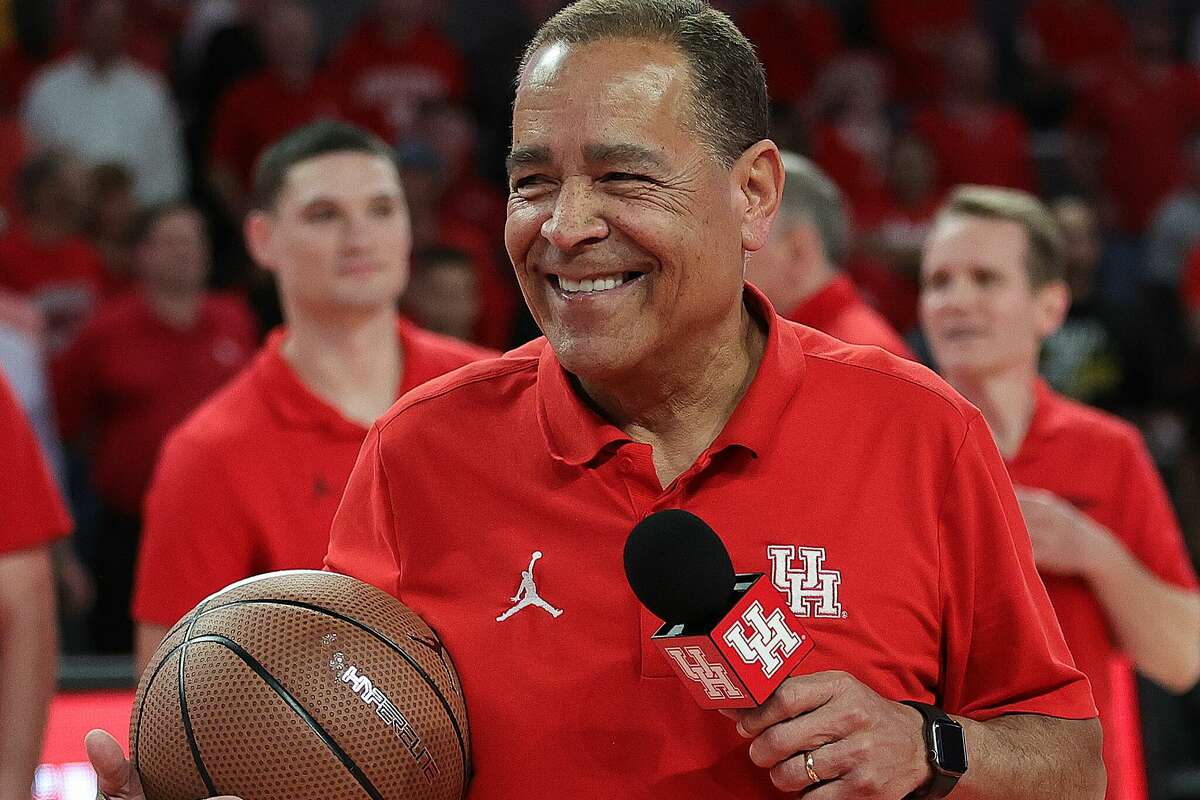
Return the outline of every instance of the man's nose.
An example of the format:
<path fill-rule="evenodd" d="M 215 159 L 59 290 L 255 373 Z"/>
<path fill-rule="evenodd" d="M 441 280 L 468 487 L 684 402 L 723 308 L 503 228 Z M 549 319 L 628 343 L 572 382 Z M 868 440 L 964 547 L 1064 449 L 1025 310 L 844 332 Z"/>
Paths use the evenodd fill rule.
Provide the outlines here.
<path fill-rule="evenodd" d="M 608 225 L 598 213 L 597 199 L 589 181 L 582 179 L 569 179 L 560 186 L 552 214 L 542 225 L 541 233 L 557 250 L 570 251 L 582 245 L 603 240 L 608 234 Z"/>

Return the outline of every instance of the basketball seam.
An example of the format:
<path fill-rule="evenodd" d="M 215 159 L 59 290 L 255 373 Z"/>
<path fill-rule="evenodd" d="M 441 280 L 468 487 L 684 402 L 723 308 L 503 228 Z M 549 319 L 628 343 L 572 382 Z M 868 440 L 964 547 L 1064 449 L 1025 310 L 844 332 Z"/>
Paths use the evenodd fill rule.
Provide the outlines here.
<path fill-rule="evenodd" d="M 464 737 L 455 715 L 448 701 L 427 672 L 406 652 L 389 638 L 368 625 L 331 609 L 301 601 L 261 598 L 250 598 L 233 601 L 196 611 L 196 619 L 221 609 L 239 605 L 272 604 L 304 609 L 328 616 L 351 625 L 367 633 L 401 656 L 418 674 L 438 699 L 456 734 L 463 768 L 463 797 L 473 771 L 468 760 Z"/>
<path fill-rule="evenodd" d="M 369 778 L 313 716 L 269 671 L 234 640 L 218 634 L 203 634 L 180 644 L 184 649 L 196 643 L 214 643 L 225 647 L 233 653 L 275 692 L 309 727 L 342 764 L 366 793 L 374 800 L 384 800 Z"/>
<path fill-rule="evenodd" d="M 218 794 L 215 784 L 207 770 L 202 758 L 188 711 L 185 680 L 185 667 L 187 651 L 187 644 L 190 640 L 192 632 L 207 603 L 203 601 L 194 611 L 189 621 L 180 652 L 178 674 L 178 691 L 180 704 L 181 720 L 184 728 L 187 741 L 197 770 L 204 783 L 210 797 Z"/>

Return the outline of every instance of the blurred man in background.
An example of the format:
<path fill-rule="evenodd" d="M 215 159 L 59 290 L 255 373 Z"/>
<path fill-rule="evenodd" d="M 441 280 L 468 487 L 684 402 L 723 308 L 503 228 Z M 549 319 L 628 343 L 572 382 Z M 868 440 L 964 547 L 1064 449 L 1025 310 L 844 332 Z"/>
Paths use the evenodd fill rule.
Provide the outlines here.
<path fill-rule="evenodd" d="M 1034 547 L 1035 559 L 1078 667 L 1089 677 L 1102 721 L 1109 800 L 1133 800 L 1146 795 L 1131 665 L 1152 680 L 1178 693 L 1188 690 L 1200 675 L 1200 594 L 1169 499 L 1137 429 L 1122 420 L 1060 396 L 1037 376 L 1038 352 L 1043 341 L 1061 325 L 1071 297 L 1064 278 L 1061 234 L 1050 212 L 1030 194 L 993 187 L 961 187 L 947 201 L 926 244 L 922 268 L 921 316 L 923 328 L 942 375 L 983 413 L 1011 474 Z"/>
<path fill-rule="evenodd" d="M 839 270 L 850 247 L 850 227 L 842 197 L 836 185 L 811 161 L 792 153 L 782 153 L 786 177 L 781 209 L 765 248 L 749 256 L 746 277 L 765 294 L 781 315 L 829 334 L 850 343 L 878 345 L 898 355 L 911 358 L 912 354 L 900 336 L 884 318 L 863 301 L 849 276 Z"/>
<path fill-rule="evenodd" d="M 31 82 L 22 113 L 30 137 L 37 144 L 67 146 L 90 163 L 119 162 L 130 168 L 136 178 L 136 195 L 141 204 L 155 204 L 180 197 L 186 189 L 187 167 L 177 111 L 163 78 L 132 61 L 126 49 L 129 11 L 125 0 L 82 0 L 80 10 L 82 18 L 82 48 L 68 59 L 47 68 Z"/>
<path fill-rule="evenodd" d="M 251 254 L 276 277 L 287 326 L 274 332 L 249 366 L 171 434 L 165 445 L 145 504 L 146 521 L 134 590 L 133 615 L 137 623 L 137 663 L 144 666 L 169 626 L 206 595 L 238 579 L 269 570 L 321 567 L 333 516 L 368 426 L 408 389 L 492 352 L 427 332 L 397 317 L 396 306 L 408 280 L 411 237 L 406 201 L 391 150 L 371 133 L 341 123 L 322 121 L 301 128 L 264 152 L 255 174 L 255 209 L 244 227 Z"/>
<path fill-rule="evenodd" d="M 101 509 L 97 541 L 87 554 L 97 581 L 97 598 L 91 626 L 94 647 L 102 652 L 125 653 L 132 649 L 132 629 L 128 611 L 133 568 L 141 528 L 142 502 L 163 440 L 191 411 L 241 369 L 251 356 L 257 341 L 254 321 L 243 301 L 206 292 L 209 269 L 209 245 L 204 220 L 193 206 L 175 203 L 146 211 L 133 235 L 138 286 L 99 309 L 55 369 L 62 434 L 86 454 Z"/>
<path fill-rule="evenodd" d="M 14 224 L 0 240 L 0 286 L 34 301 L 44 316 L 47 350 L 53 356 L 69 344 L 101 298 L 104 270 L 99 254 L 81 235 L 89 191 L 86 170 L 80 161 L 65 151 L 50 148 L 36 155 L 23 165 L 18 176 L 18 195 L 22 212 L 22 220 Z"/>

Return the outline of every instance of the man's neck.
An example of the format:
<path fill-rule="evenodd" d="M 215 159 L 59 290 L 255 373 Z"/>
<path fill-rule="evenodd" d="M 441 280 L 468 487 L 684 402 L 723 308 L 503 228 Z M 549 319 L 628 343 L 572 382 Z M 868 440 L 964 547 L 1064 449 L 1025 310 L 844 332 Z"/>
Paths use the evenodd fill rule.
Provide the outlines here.
<path fill-rule="evenodd" d="M 701 348 L 675 359 L 670 370 L 653 367 L 635 375 L 624 375 L 609 381 L 580 381 L 583 391 L 607 418 L 637 441 L 651 444 L 660 483 L 665 487 L 689 467 L 717 437 L 734 411 L 757 373 L 766 345 L 766 331 L 743 306 L 741 314 L 722 335 L 714 338 L 722 344 Z"/>
<path fill-rule="evenodd" d="M 1013 369 L 984 376 L 970 376 L 947 374 L 946 378 L 954 388 L 981 411 L 1003 457 L 1009 461 L 1018 454 L 1031 424 L 1036 402 L 1036 390 L 1037 374 L 1035 366 L 1022 366 Z"/>
<path fill-rule="evenodd" d="M 288 332 L 281 349 L 282 354 L 306 387 L 335 408 L 347 419 L 368 426 L 388 409 L 396 399 L 403 372 L 403 353 L 397 329 L 395 313 L 387 306 L 376 310 L 338 317 L 320 317 L 291 309 L 288 315 Z"/>
<path fill-rule="evenodd" d="M 166 325 L 181 331 L 191 330 L 198 322 L 203 303 L 204 293 L 202 288 L 177 290 L 143 285 L 142 294 L 153 314 Z"/>

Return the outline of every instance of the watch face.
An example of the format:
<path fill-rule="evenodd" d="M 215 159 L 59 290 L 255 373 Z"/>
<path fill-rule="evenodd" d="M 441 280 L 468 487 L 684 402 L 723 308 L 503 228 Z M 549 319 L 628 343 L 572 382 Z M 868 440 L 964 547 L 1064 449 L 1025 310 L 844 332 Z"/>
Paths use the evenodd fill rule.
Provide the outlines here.
<path fill-rule="evenodd" d="M 933 724 L 933 742 L 937 767 L 946 772 L 961 775 L 967 771 L 967 759 L 964 732 L 958 724 L 941 720 L 935 720 Z"/>

